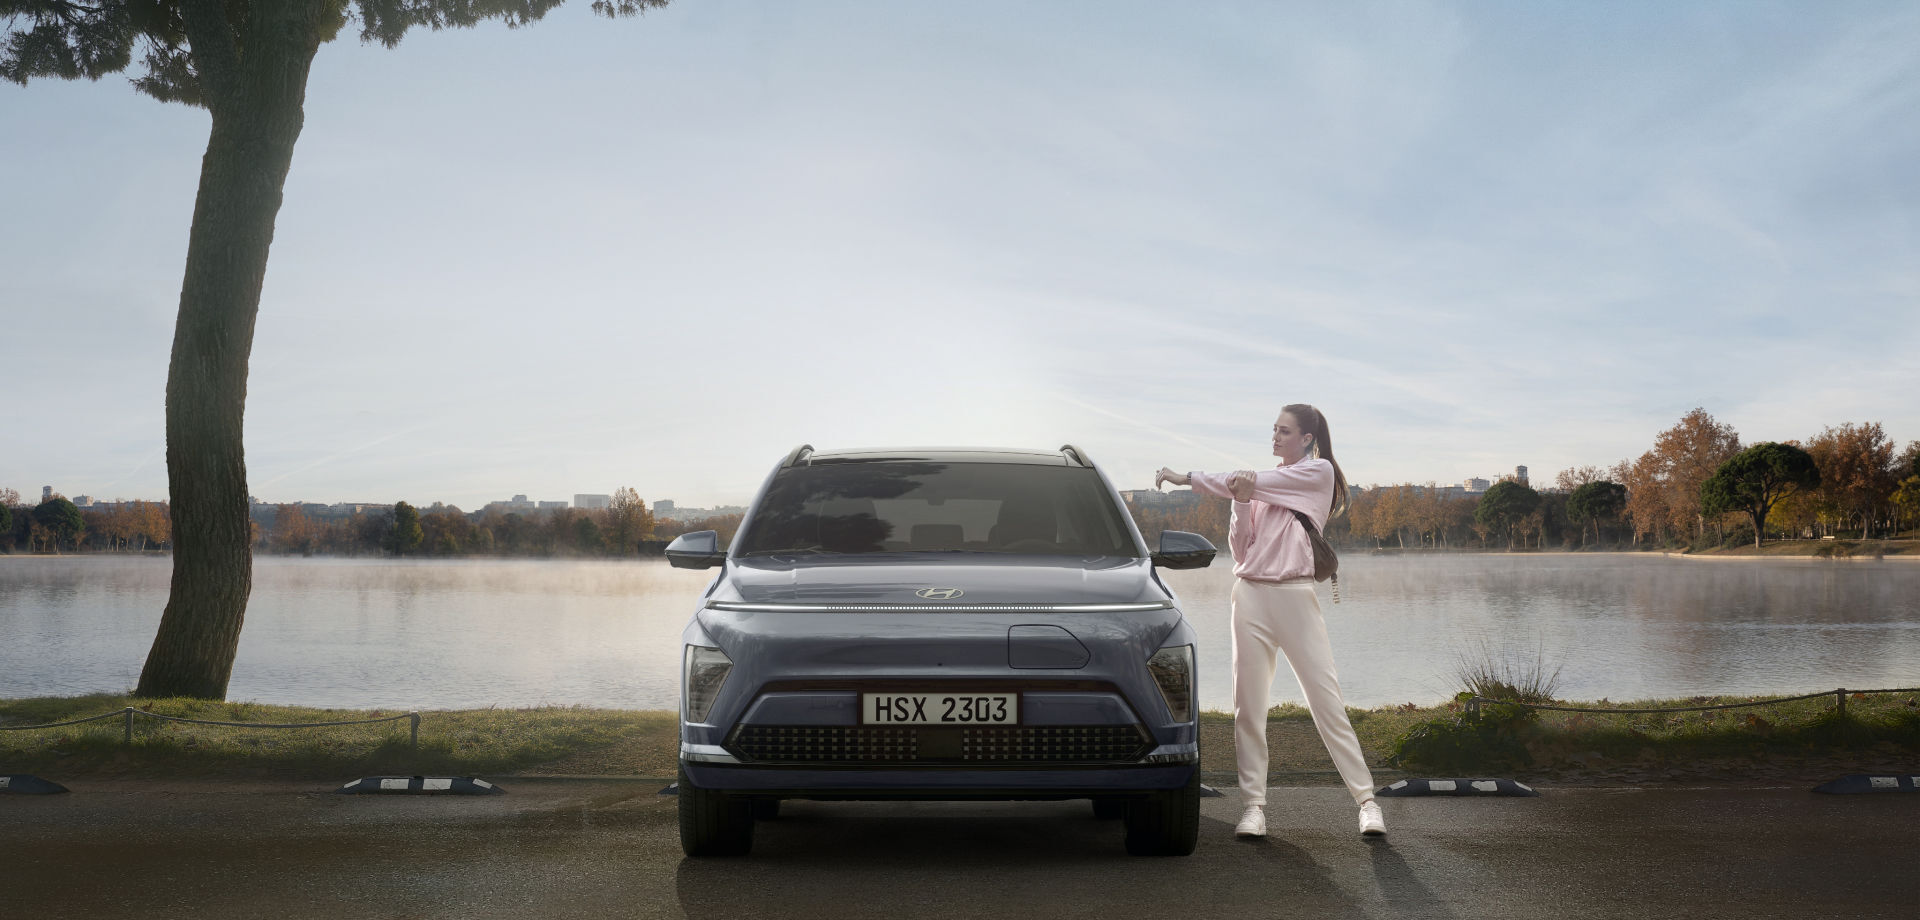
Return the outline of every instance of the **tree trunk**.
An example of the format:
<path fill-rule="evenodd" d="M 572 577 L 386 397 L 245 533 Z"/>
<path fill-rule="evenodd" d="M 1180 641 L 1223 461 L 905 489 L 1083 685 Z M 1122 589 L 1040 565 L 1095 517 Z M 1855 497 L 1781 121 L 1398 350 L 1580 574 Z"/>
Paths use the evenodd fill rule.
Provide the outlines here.
<path fill-rule="evenodd" d="M 248 500 L 242 433 L 249 356 L 275 222 L 303 117 L 304 88 L 318 42 L 292 28 L 255 30 L 243 66 L 207 82 L 222 94 L 209 93 L 212 126 L 195 206 L 167 387 L 166 434 L 174 554 L 169 600 L 134 695 L 220 699 L 226 695 L 251 584 Z M 271 31 L 274 42 L 258 40 Z"/>

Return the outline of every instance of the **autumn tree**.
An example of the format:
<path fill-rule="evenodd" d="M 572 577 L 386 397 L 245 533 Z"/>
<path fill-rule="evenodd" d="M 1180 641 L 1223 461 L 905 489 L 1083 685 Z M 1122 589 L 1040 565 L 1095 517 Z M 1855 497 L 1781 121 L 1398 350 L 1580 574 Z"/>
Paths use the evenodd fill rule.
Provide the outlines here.
<path fill-rule="evenodd" d="M 1399 547 L 1404 549 L 1406 545 L 1405 537 L 1411 510 L 1409 506 L 1411 496 L 1408 487 L 1398 485 L 1382 490 L 1374 524 L 1376 535 L 1382 537 L 1391 536 Z"/>
<path fill-rule="evenodd" d="M 1701 505 L 1701 487 L 1720 467 L 1740 449 L 1738 435 L 1732 427 L 1718 422 L 1704 408 L 1694 408 L 1673 427 L 1657 435 L 1652 453 L 1656 464 L 1656 477 L 1664 493 L 1664 501 L 1670 522 L 1675 529 L 1698 537 L 1704 534 L 1704 518 Z"/>
<path fill-rule="evenodd" d="M 1796 446 L 1771 442 L 1763 442 L 1745 449 L 1728 460 L 1703 484 L 1701 500 L 1703 511 L 1708 514 L 1742 512 L 1748 515 L 1754 526 L 1756 548 L 1763 546 L 1767 517 L 1777 504 L 1794 494 L 1815 489 L 1821 484 L 1821 474 L 1810 454 Z"/>
<path fill-rule="evenodd" d="M 248 361 L 274 227 L 303 118 L 306 84 L 317 49 L 354 23 L 363 42 L 395 47 L 412 27 L 468 27 L 493 19 L 518 28 L 542 18 L 559 0 L 0 0 L 8 31 L 0 52 L 0 77 L 23 85 L 36 78 L 93 79 L 129 69 L 138 48 L 144 72 L 131 80 L 134 89 L 158 100 L 205 108 L 211 121 L 189 236 L 165 398 L 165 432 L 175 552 L 169 599 L 135 695 L 224 698 L 251 585 L 250 532 L 242 428 Z M 592 10 L 610 18 L 664 5 L 667 0 L 593 0 Z"/>
<path fill-rule="evenodd" d="M 1371 540 L 1377 548 L 1378 541 L 1374 533 L 1374 523 L 1378 508 L 1379 489 L 1361 489 L 1352 499 L 1346 516 L 1349 536 L 1355 540 Z"/>
<path fill-rule="evenodd" d="M 1627 507 L 1627 489 L 1620 484 L 1604 479 L 1586 481 L 1572 489 L 1568 497 L 1566 510 L 1569 520 L 1579 523 L 1592 522 L 1596 544 L 1600 538 L 1599 528 L 1602 521 L 1614 519 Z M 1582 532 L 1584 546 L 1585 527 Z"/>
<path fill-rule="evenodd" d="M 1652 451 L 1648 451 L 1632 462 L 1623 461 L 1619 480 L 1627 491 L 1626 513 L 1633 526 L 1634 542 L 1638 543 L 1643 536 L 1653 543 L 1663 543 L 1668 526 L 1672 517 L 1666 501 L 1667 494 L 1659 461 Z"/>
<path fill-rule="evenodd" d="M 126 548 L 133 551 L 144 551 L 149 545 L 158 546 L 168 544 L 171 536 L 167 502 L 136 501 L 120 503 L 116 517 L 118 521 L 118 532 L 126 542 Z"/>
<path fill-rule="evenodd" d="M 1563 470 L 1556 474 L 1554 489 L 1571 494 L 1581 487 L 1605 479 L 1607 474 L 1597 466 L 1588 465 Z"/>
<path fill-rule="evenodd" d="M 314 526 L 298 504 L 281 504 L 276 506 L 274 523 L 271 538 L 272 545 L 282 552 L 309 555 L 313 552 L 315 541 Z"/>
<path fill-rule="evenodd" d="M 1475 521 L 1493 531 L 1507 535 L 1509 551 L 1513 546 L 1513 535 L 1540 506 L 1540 496 L 1535 490 L 1514 480 L 1503 480 L 1489 488 L 1482 496 L 1475 511 Z"/>
<path fill-rule="evenodd" d="M 13 526 L 13 517 L 12 506 L 17 500 L 17 494 L 9 489 L 0 491 L 0 537 L 4 537 L 6 541 L 6 546 L 0 548 L 11 548 L 11 537 Z"/>
<path fill-rule="evenodd" d="M 1882 426 L 1877 423 L 1849 424 L 1827 427 L 1808 444 L 1807 450 L 1813 457 L 1821 472 L 1819 499 L 1823 510 L 1841 519 L 1860 522 L 1862 540 L 1870 538 L 1874 516 L 1887 507 L 1899 481 L 1895 474 L 1893 444 L 1886 437 Z"/>
<path fill-rule="evenodd" d="M 632 487 L 620 487 L 613 493 L 603 529 L 606 540 L 614 548 L 617 555 L 628 556 L 638 552 L 639 541 L 649 538 L 655 527 L 654 515 Z"/>
<path fill-rule="evenodd" d="M 105 541 L 106 549 L 117 551 L 123 549 L 130 544 L 133 534 L 133 514 L 125 502 L 117 501 L 111 511 L 97 512 L 94 516 L 98 523 L 89 523 L 89 529 Z"/>

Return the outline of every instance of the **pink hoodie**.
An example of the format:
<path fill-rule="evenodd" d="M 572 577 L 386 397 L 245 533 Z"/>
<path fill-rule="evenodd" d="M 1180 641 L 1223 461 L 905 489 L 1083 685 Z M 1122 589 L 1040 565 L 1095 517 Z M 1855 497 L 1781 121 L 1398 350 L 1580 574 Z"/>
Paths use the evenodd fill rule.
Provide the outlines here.
<path fill-rule="evenodd" d="M 1332 464 L 1321 458 L 1304 458 L 1290 465 L 1256 472 L 1253 500 L 1232 502 L 1229 542 L 1236 576 L 1260 582 L 1277 582 L 1313 574 L 1312 550 L 1307 533 L 1293 513 L 1297 508 L 1324 531 L 1333 495 L 1334 479 Z M 1230 499 L 1232 473 L 1210 473 L 1195 471 L 1188 473 L 1193 490 Z"/>

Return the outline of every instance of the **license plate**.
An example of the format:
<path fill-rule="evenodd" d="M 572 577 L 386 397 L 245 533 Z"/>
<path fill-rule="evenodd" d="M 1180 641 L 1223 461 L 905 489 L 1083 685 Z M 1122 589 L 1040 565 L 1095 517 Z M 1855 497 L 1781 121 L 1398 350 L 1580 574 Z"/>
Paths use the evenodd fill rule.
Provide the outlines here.
<path fill-rule="evenodd" d="M 908 693 L 863 693 L 861 697 L 862 725 L 926 724 L 930 725 L 995 724 L 1019 724 L 1018 693 L 986 694 Z"/>

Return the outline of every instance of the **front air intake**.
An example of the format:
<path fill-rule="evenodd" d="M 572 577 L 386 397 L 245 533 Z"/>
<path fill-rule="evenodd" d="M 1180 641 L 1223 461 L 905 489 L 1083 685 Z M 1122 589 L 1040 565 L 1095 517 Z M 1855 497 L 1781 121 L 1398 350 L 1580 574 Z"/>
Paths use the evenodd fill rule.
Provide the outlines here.
<path fill-rule="evenodd" d="M 774 726 L 744 725 L 737 727 L 724 747 L 745 763 L 812 765 L 937 765 L 1008 766 L 1046 764 L 1121 764 L 1138 762 L 1152 747 L 1151 741 L 1137 726 L 1128 725 L 1066 726 Z"/>

